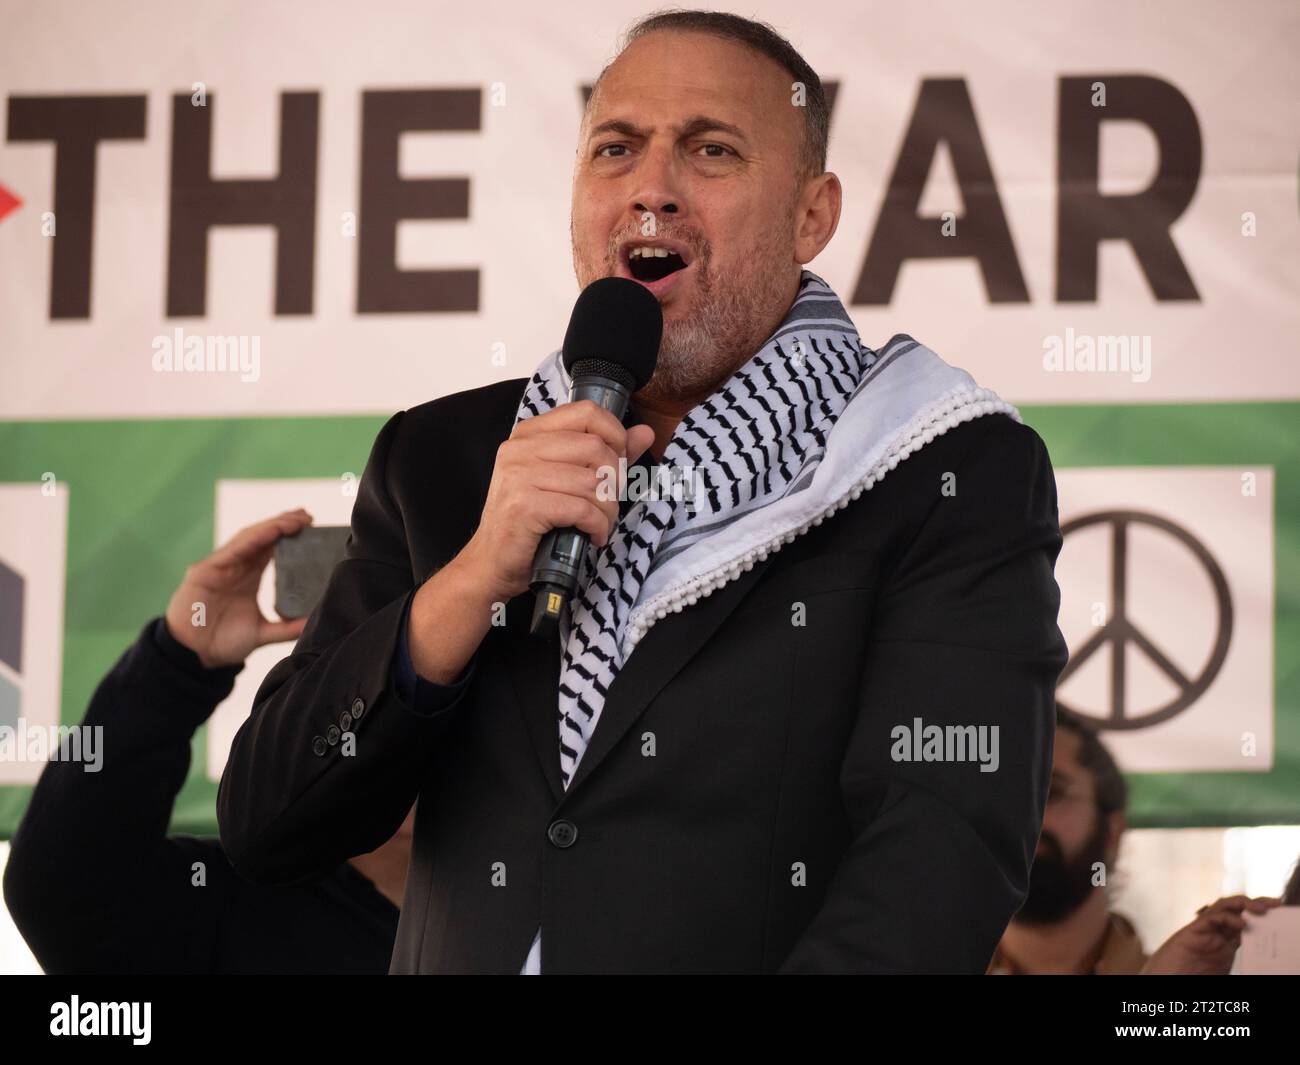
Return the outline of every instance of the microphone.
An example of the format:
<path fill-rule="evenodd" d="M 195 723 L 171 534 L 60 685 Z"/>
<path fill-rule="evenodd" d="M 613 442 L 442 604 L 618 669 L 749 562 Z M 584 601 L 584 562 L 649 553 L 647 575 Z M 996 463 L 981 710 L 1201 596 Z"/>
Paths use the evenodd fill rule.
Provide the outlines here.
<path fill-rule="evenodd" d="M 569 402 L 591 400 L 623 421 L 632 395 L 647 383 L 655 371 L 663 326 L 661 305 L 645 286 L 627 278 L 605 277 L 584 288 L 574 306 L 562 349 L 562 361 L 571 381 Z M 534 635 L 551 635 L 576 591 L 582 562 L 589 544 L 589 536 L 574 527 L 552 529 L 541 538 L 532 566 L 530 585 L 536 596 L 530 631 Z"/>

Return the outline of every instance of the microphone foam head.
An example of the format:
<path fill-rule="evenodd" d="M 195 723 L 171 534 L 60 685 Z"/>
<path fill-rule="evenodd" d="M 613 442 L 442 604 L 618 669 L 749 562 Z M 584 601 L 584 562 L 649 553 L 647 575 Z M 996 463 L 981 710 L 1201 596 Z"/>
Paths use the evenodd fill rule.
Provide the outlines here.
<path fill-rule="evenodd" d="M 634 382 L 630 390 L 636 392 L 649 381 L 656 367 L 663 326 L 662 310 L 658 301 L 644 286 L 627 278 L 608 277 L 595 280 L 581 292 L 574 307 L 563 345 L 563 365 L 572 376 L 575 363 L 593 360 L 613 364 L 624 369 Z"/>

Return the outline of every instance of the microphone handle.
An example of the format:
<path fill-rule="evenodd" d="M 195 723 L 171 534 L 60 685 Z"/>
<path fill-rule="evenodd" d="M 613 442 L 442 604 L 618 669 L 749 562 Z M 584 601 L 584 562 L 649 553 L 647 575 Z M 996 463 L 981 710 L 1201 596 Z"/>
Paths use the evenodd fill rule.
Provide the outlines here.
<path fill-rule="evenodd" d="M 556 630 L 560 619 L 576 592 L 584 556 L 589 544 L 589 536 L 575 527 L 552 529 L 541 538 L 532 566 L 530 585 L 536 596 L 530 628 L 530 634 L 548 636 Z M 569 402 L 591 400 L 612 413 L 622 422 L 630 401 L 630 391 L 624 383 L 602 375 L 586 374 L 573 377 Z"/>

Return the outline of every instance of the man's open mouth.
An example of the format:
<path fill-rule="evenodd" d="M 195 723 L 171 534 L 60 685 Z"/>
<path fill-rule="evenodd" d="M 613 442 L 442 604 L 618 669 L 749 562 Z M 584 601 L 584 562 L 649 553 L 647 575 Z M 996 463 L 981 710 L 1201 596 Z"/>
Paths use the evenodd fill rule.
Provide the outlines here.
<path fill-rule="evenodd" d="M 638 281 L 649 282 L 658 281 L 686 267 L 688 263 L 681 253 L 665 246 L 646 244 L 631 245 L 625 252 L 626 260 L 631 276 Z"/>

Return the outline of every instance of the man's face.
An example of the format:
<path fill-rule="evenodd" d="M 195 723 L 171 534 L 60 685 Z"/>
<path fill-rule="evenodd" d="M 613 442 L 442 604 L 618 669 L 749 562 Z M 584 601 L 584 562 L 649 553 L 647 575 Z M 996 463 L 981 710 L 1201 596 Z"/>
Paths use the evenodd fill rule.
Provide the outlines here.
<path fill-rule="evenodd" d="M 591 102 L 580 133 L 573 185 L 571 232 L 575 272 L 581 288 L 604 276 L 639 279 L 659 299 L 664 315 L 664 335 L 655 377 L 639 396 L 678 399 L 705 398 L 760 347 L 782 319 L 796 292 L 800 266 L 794 252 L 795 208 L 802 184 L 804 110 L 792 104 L 791 77 L 779 64 L 739 44 L 702 34 L 660 31 L 634 41 L 607 70 Z M 669 249 L 680 258 L 631 257 L 632 250 L 650 245 Z"/>
<path fill-rule="evenodd" d="M 1095 784 L 1091 773 L 1078 762 L 1080 739 L 1076 733 L 1067 729 L 1057 729 L 1054 747 L 1052 778 L 1043 826 L 1032 869 L 1028 896 L 1017 916 L 1018 921 L 1034 924 L 1052 924 L 1064 919 L 1076 910 L 1094 890 L 1094 865 L 1098 863 L 1113 864 L 1115 853 L 1112 823 L 1097 806 Z"/>

